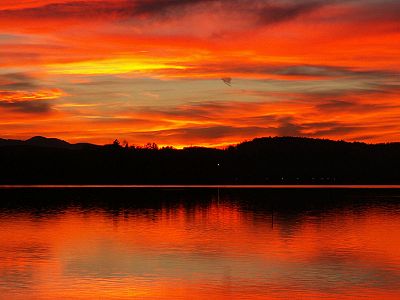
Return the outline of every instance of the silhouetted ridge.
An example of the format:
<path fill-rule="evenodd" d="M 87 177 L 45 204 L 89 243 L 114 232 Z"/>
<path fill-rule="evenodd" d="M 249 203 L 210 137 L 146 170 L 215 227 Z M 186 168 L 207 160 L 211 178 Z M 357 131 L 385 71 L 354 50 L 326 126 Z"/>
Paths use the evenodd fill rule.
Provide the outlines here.
<path fill-rule="evenodd" d="M 99 146 L 85 143 L 73 144 L 57 139 L 50 139 L 42 137 L 35 137 L 26 141 L 6 140 L 0 138 L 0 162 L 2 166 L 0 173 L 0 184 L 22 183 L 31 184 L 37 183 L 80 184 L 344 184 L 366 184 L 370 183 L 381 184 L 400 184 L 400 143 L 372 144 L 293 137 L 259 138 L 232 146 L 224 150 L 198 147 L 192 147 L 179 150 L 169 147 L 159 149 L 157 145 L 149 143 L 143 147 L 122 145 L 117 141 L 109 145 Z"/>
<path fill-rule="evenodd" d="M 5 146 L 12 146 L 21 145 L 25 142 L 24 141 L 9 139 L 1 139 L 0 137 L 0 147 Z"/>
<path fill-rule="evenodd" d="M 66 149 L 71 148 L 71 144 L 65 141 L 59 139 L 53 138 L 48 138 L 40 136 L 35 136 L 25 141 L 26 145 L 45 147 L 60 148 L 64 148 Z"/>
<path fill-rule="evenodd" d="M 101 146 L 96 145 L 88 143 L 82 143 L 72 144 L 60 139 L 54 138 L 48 138 L 40 136 L 36 136 L 24 141 L 20 140 L 8 139 L 0 139 L 0 147 L 9 146 L 20 146 L 43 147 L 52 148 L 69 149 L 73 149 L 78 150 L 86 148 L 93 148 L 93 149 L 101 147 Z"/>

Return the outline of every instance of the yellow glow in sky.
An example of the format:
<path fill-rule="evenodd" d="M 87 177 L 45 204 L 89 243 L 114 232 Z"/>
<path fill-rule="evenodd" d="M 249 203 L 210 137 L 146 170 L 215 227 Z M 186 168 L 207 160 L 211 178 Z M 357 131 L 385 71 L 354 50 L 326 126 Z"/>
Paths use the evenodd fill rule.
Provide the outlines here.
<path fill-rule="evenodd" d="M 63 74 L 85 74 L 89 75 L 104 74 L 120 74 L 134 72 L 148 72 L 165 69 L 177 69 L 182 70 L 187 68 L 176 64 L 172 62 L 161 61 L 146 59 L 124 58 L 120 59 L 115 59 L 91 61 L 76 62 L 59 64 L 51 64 L 47 66 L 50 73 Z"/>

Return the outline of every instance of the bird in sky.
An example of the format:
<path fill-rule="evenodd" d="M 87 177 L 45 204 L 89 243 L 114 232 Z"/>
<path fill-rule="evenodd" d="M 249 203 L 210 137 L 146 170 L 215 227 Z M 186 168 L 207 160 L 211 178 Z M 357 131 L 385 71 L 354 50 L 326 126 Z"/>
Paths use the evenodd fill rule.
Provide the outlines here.
<path fill-rule="evenodd" d="M 228 77 L 223 77 L 225 78 L 221 78 L 221 79 L 226 85 L 231 86 L 232 86 L 232 78 Z"/>

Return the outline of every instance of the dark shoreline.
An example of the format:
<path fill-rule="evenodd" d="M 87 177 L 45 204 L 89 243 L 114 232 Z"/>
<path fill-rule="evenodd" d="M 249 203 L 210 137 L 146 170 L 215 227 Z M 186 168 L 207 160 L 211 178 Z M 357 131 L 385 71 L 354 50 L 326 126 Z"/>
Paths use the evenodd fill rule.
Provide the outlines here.
<path fill-rule="evenodd" d="M 96 186 L 105 185 L 127 186 L 132 185 L 142 186 L 149 185 L 221 186 L 228 185 L 233 187 L 249 185 L 256 186 L 317 186 L 380 185 L 400 185 L 400 143 L 382 144 L 374 144 L 352 143 L 292 137 L 261 138 L 224 149 L 201 148 L 195 147 L 180 150 L 171 148 L 157 148 L 156 145 L 149 148 L 123 147 L 118 144 L 101 146 L 73 145 L 58 140 L 40 139 L 40 144 L 6 145 L 0 146 L 0 185 L 92 185 Z"/>
<path fill-rule="evenodd" d="M 176 184 L 168 185 L 170 184 L 162 185 L 164 184 L 146 185 L 114 184 L 91 184 L 87 185 L 73 184 L 31 184 L 33 185 L 25 184 L 22 185 L 18 184 L 12 185 L 0 185 L 0 189 L 279 189 L 334 189 L 400 189 L 400 185 L 387 184 L 375 185 L 360 184 L 358 185 L 351 184 L 331 185 L 250 185 L 201 185 L 203 184 L 196 185 Z"/>

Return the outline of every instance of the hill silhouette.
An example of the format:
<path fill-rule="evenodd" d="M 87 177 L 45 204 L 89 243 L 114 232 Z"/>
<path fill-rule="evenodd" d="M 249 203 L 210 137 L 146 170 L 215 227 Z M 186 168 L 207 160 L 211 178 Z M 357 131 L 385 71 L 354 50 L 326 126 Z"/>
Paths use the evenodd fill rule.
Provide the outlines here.
<path fill-rule="evenodd" d="M 79 150 L 85 148 L 98 148 L 102 146 L 100 146 L 88 143 L 82 143 L 72 144 L 60 139 L 54 138 L 48 138 L 40 136 L 36 136 L 24 141 L 23 140 L 7 139 L 0 139 L 0 147 L 9 146 L 31 146 L 42 147 L 53 148 L 68 149 L 72 149 Z"/>
<path fill-rule="evenodd" d="M 117 140 L 113 144 L 101 146 L 83 143 L 73 144 L 57 139 L 35 137 L 25 141 L 0 139 L 0 184 L 400 184 L 400 143 L 372 144 L 293 137 L 275 137 L 259 138 L 222 149 L 191 147 L 179 150 L 169 147 L 160 149 L 154 144 L 148 144 L 143 147 L 135 147 L 121 146 Z"/>

